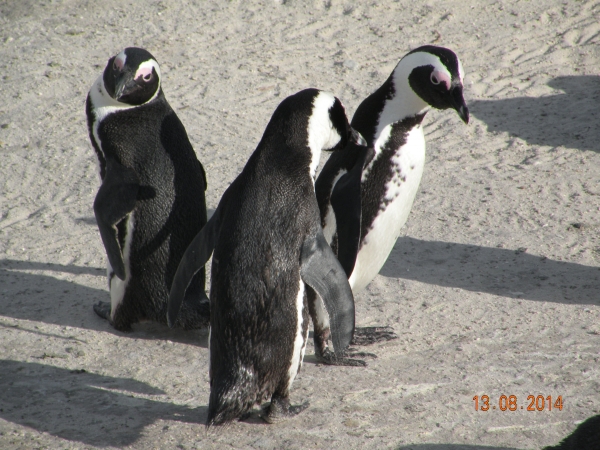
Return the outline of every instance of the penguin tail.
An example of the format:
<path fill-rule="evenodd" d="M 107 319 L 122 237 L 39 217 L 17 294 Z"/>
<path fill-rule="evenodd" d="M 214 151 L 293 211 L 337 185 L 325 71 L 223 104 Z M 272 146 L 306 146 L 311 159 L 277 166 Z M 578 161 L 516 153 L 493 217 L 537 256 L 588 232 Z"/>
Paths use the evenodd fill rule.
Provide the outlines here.
<path fill-rule="evenodd" d="M 230 373 L 224 377 L 214 376 L 211 382 L 211 389 L 206 423 L 206 427 L 217 426 L 226 424 L 234 420 L 244 418 L 252 408 L 257 401 L 260 401 L 256 384 L 256 380 L 252 372 L 245 368 L 239 368 L 235 374 Z"/>

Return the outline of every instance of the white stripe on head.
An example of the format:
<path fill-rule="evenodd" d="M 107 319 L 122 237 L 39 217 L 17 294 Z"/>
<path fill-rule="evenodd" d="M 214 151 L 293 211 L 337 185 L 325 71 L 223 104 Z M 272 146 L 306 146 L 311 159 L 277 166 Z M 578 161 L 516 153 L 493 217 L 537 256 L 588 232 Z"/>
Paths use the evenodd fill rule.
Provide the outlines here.
<path fill-rule="evenodd" d="M 116 65 L 119 70 L 122 70 L 126 63 L 127 56 L 126 55 L 124 49 L 122 52 L 118 54 L 115 58 L 114 63 Z"/>
<path fill-rule="evenodd" d="M 430 107 L 427 103 L 416 94 L 411 87 L 408 79 L 413 69 L 423 66 L 433 66 L 439 82 L 445 82 L 452 79 L 452 76 L 448 69 L 436 55 L 423 51 L 411 53 L 401 59 L 394 70 L 392 75 L 394 86 L 394 95 L 391 99 L 387 101 L 379 118 L 375 139 L 377 139 L 384 129 L 389 125 L 402 119 L 426 112 Z M 458 68 L 462 71 L 460 64 Z"/>
<path fill-rule="evenodd" d="M 457 57 L 458 64 L 458 68 L 459 76 L 461 84 L 463 84 L 464 80 L 464 72 L 462 64 L 459 58 Z"/>
<path fill-rule="evenodd" d="M 418 51 L 420 52 L 411 53 L 405 56 L 398 64 L 397 68 L 401 66 L 407 69 L 406 80 L 414 68 L 429 65 L 434 67 L 434 70 L 445 73 L 451 80 L 452 76 L 445 64 L 439 59 L 439 57 L 431 53 L 423 51 Z"/>
<path fill-rule="evenodd" d="M 160 68 L 157 62 L 151 59 L 140 64 L 135 74 L 134 79 L 138 79 L 139 76 L 143 76 L 152 73 L 152 69 L 155 70 L 159 79 L 159 87 L 160 85 L 161 75 Z"/>
<path fill-rule="evenodd" d="M 311 151 L 311 160 L 310 169 L 311 177 L 314 178 L 320 158 L 321 150 L 333 148 L 340 141 L 341 137 L 334 128 L 329 115 L 329 110 L 334 104 L 336 100 L 332 93 L 322 91 L 314 98 L 312 112 L 309 119 L 307 132 L 308 136 L 308 145 Z"/>

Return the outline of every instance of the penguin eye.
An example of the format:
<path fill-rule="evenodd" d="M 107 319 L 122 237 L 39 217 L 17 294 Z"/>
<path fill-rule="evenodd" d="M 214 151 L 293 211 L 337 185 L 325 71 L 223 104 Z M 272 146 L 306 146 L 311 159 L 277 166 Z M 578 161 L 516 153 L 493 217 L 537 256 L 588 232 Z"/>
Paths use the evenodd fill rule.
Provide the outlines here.
<path fill-rule="evenodd" d="M 143 76 L 143 80 L 146 81 L 146 82 L 151 80 L 152 78 L 152 73 L 149 73 Z"/>
<path fill-rule="evenodd" d="M 432 73 L 430 77 L 431 82 L 435 85 L 441 84 L 440 83 L 440 81 L 435 74 L 436 73 Z"/>
<path fill-rule="evenodd" d="M 112 67 L 114 71 L 118 71 L 118 67 L 116 63 L 116 61 L 114 61 Z"/>

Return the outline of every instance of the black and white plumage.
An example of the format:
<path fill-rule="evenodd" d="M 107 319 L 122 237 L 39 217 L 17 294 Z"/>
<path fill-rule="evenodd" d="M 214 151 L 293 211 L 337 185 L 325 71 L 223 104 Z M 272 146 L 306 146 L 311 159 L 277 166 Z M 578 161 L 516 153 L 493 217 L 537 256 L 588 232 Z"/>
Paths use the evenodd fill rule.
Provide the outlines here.
<path fill-rule="evenodd" d="M 384 84 L 360 104 L 350 124 L 366 139 L 367 147 L 353 147 L 346 151 L 332 154 L 318 177 L 315 187 L 325 236 L 348 274 L 350 284 L 355 294 L 361 291 L 373 280 L 387 259 L 407 219 L 417 193 L 425 162 L 425 143 L 422 122 L 429 109 L 455 109 L 464 122 L 468 124 L 469 114 L 463 96 L 463 68 L 457 56 L 449 49 L 429 45 L 415 49 L 402 58 Z M 317 300 L 312 308 L 315 325 L 315 345 L 318 356 L 325 351 L 328 332 L 328 320 Z M 356 201 L 355 186 L 348 189 L 337 186 L 340 181 L 351 176 L 355 178 L 360 173 L 360 202 Z M 390 338 L 389 330 L 365 329 L 365 343 Z M 354 219 L 348 220 L 349 211 L 354 211 L 351 215 Z M 361 328 L 356 329 L 357 336 L 362 334 Z"/>
<path fill-rule="evenodd" d="M 102 183 L 94 203 L 95 216 L 108 259 L 108 280 L 111 302 L 101 302 L 93 307 L 100 316 L 109 320 L 117 330 L 129 331 L 132 324 L 144 319 L 165 323 L 169 290 L 181 257 L 189 244 L 206 222 L 205 190 L 206 180 L 204 169 L 196 157 L 183 125 L 169 105 L 162 91 L 160 67 L 154 57 L 146 50 L 139 48 L 127 48 L 110 59 L 103 73 L 93 85 L 87 97 L 86 110 L 90 138 L 98 159 Z M 177 325 L 186 328 L 197 328 L 208 324 L 209 306 L 204 290 L 205 277 L 203 269 L 194 279 Z"/>
<path fill-rule="evenodd" d="M 577 426 L 577 427 L 571 434 L 561 441 L 558 445 L 545 447 L 541 450 L 600 450 L 600 415 L 596 415 L 588 418 Z"/>
<path fill-rule="evenodd" d="M 290 407 L 288 397 L 291 385 L 301 365 L 308 336 L 308 313 L 304 291 L 310 287 L 319 293 L 331 320 L 332 337 L 336 355 L 342 355 L 351 341 L 354 328 L 354 301 L 345 273 L 323 237 L 314 189 L 314 178 L 321 151 L 341 148 L 357 137 L 348 123 L 342 103 L 331 94 L 314 89 L 307 89 L 285 99 L 275 111 L 258 146 L 241 173 L 225 192 L 214 214 L 186 251 L 174 280 L 169 301 L 169 322 L 176 321 L 188 282 L 213 254 L 211 274 L 210 395 L 207 425 L 219 425 L 243 416 L 256 404 L 272 399 L 264 419 L 269 422 L 297 413 L 305 407 Z"/>

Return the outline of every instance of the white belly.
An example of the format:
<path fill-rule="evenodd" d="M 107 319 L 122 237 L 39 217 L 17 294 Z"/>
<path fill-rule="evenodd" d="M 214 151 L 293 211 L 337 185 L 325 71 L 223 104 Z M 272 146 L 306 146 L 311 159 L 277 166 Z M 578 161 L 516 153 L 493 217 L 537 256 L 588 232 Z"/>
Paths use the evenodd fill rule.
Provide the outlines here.
<path fill-rule="evenodd" d="M 122 280 L 115 275 L 112 275 L 112 268 L 109 262 L 107 260 L 107 271 L 111 300 L 111 319 L 114 320 L 114 315 L 117 308 L 122 302 L 124 297 L 126 288 L 130 280 L 131 276 L 130 266 L 129 262 L 131 245 L 133 236 L 133 232 L 135 224 L 133 211 L 129 216 L 126 227 L 125 246 L 124 244 L 123 255 L 126 276 L 125 280 Z"/>
<path fill-rule="evenodd" d="M 296 301 L 297 320 L 296 325 L 297 326 L 295 335 L 293 351 L 290 366 L 288 372 L 288 390 L 289 390 L 301 366 L 303 360 L 308 334 L 308 327 L 305 334 L 303 331 L 303 317 L 304 301 L 305 285 L 300 276 L 299 277 L 299 289 Z"/>
<path fill-rule="evenodd" d="M 389 202 L 384 210 L 379 212 L 366 236 L 361 237 L 362 244 L 357 257 L 354 269 L 349 280 L 350 286 L 355 294 L 365 288 L 376 276 L 386 261 L 396 242 L 402 228 L 406 222 L 415 199 L 423 172 L 425 159 L 425 143 L 422 128 L 418 126 L 409 133 L 406 144 L 401 147 L 391 159 L 391 163 L 400 169 L 395 173 L 393 180 L 388 181 L 385 198 Z"/>

